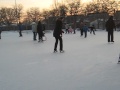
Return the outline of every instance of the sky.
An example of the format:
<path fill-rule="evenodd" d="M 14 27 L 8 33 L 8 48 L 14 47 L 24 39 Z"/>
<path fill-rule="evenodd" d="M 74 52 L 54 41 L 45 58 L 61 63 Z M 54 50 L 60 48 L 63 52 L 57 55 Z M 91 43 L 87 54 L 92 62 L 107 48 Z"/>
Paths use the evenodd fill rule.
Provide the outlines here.
<path fill-rule="evenodd" d="M 40 9 L 46 9 L 50 8 L 53 3 L 54 0 L 16 0 L 17 5 L 18 4 L 22 4 L 24 7 L 25 8 L 27 9 L 31 7 L 40 7 Z M 14 5 L 15 5 L 15 0 L 0 0 L 0 6 L 5 6 L 10 7 Z M 82 1 L 86 2 L 84 1 L 90 1 L 88 0 L 82 0 Z M 57 0 L 59 1 L 61 0 Z"/>
<path fill-rule="evenodd" d="M 54 0 L 16 0 L 17 5 L 18 4 L 22 4 L 24 7 L 24 9 L 27 9 L 31 7 L 39 7 L 41 9 L 49 9 L 52 5 Z M 15 0 L 0 0 L 0 7 L 3 6 L 7 7 L 5 6 L 10 7 L 14 5 L 15 5 Z M 93 1 L 91 0 L 83 0 L 81 1 L 86 3 L 87 2 Z M 57 0 L 60 1 L 61 3 L 61 0 Z M 115 0 L 117 1 L 119 0 Z"/>
<path fill-rule="evenodd" d="M 54 2 L 51 0 L 16 0 L 17 5 L 18 4 L 22 4 L 24 8 L 36 7 L 45 8 L 49 8 L 49 6 Z M 5 5 L 12 7 L 10 6 L 15 5 L 15 0 L 2 0 L 1 2 L 0 0 L 1 6 L 7 6 Z"/>
<path fill-rule="evenodd" d="M 47 37 L 47 40 L 43 42 L 33 41 L 33 34 L 31 30 L 27 31 L 23 31 L 23 37 L 19 37 L 19 35 L 18 31 L 3 31 L 1 35 L 3 36 L 0 40 L 0 90 L 120 90 L 120 64 L 117 64 L 119 58 L 120 48 L 120 32 L 115 30 L 114 35 L 114 43 L 108 43 L 107 40 L 107 33 L 105 30 L 101 30 L 95 31 L 96 35 L 90 34 L 88 31 L 87 36 L 87 38 L 81 37 L 80 36 L 80 32 L 78 31 L 74 34 L 63 34 L 63 48 L 65 51 L 64 53 L 60 53 L 59 50 L 59 43 L 58 46 L 58 51 L 57 53 L 53 53 L 55 39 L 53 36 L 53 32 L 48 32 L 44 35 Z"/>

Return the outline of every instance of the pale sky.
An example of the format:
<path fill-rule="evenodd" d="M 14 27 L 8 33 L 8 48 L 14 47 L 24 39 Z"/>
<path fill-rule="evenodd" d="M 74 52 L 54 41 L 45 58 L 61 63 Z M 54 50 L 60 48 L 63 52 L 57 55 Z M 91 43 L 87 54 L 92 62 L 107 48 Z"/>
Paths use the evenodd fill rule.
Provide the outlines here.
<path fill-rule="evenodd" d="M 16 0 L 17 5 L 18 4 L 22 4 L 24 8 L 36 7 L 45 8 L 49 8 L 53 2 L 53 0 Z M 4 6 L 7 7 L 5 6 L 10 7 L 14 5 L 15 5 L 15 0 L 0 0 L 0 6 Z"/>
<path fill-rule="evenodd" d="M 53 3 L 55 1 L 53 0 L 16 0 L 17 5 L 18 4 L 22 4 L 25 10 L 26 9 L 27 9 L 31 7 L 39 7 L 41 9 L 49 9 Z M 13 7 L 11 6 L 15 5 L 15 0 L 0 0 L 0 7 L 4 7 L 2 6 L 9 7 Z M 88 2 L 93 0 L 80 0 L 83 2 Z M 65 1 L 63 0 L 57 0 L 61 2 L 61 1 Z M 118 1 L 120 0 L 115 0 Z"/>
<path fill-rule="evenodd" d="M 27 9 L 31 7 L 39 7 L 41 9 L 46 9 L 44 8 L 49 9 L 51 5 L 52 5 L 54 0 L 16 0 L 17 5 L 18 4 L 22 4 L 25 10 L 26 9 Z M 6 6 L 4 7 L 8 6 L 6 7 L 10 7 L 14 5 L 15 5 L 15 0 L 0 0 L 0 7 Z M 89 0 L 81 0 L 85 2 L 86 1 L 91 1 Z M 60 1 L 62 0 L 57 0 Z"/>

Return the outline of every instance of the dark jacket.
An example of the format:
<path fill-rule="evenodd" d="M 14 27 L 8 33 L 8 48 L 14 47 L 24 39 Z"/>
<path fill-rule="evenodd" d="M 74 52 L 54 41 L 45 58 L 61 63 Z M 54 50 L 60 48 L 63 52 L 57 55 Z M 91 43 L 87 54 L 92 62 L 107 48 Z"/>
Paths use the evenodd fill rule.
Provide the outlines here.
<path fill-rule="evenodd" d="M 83 27 L 83 31 L 86 32 L 88 31 L 88 28 L 85 24 Z"/>
<path fill-rule="evenodd" d="M 114 17 L 110 17 L 106 23 L 106 30 L 109 31 L 113 31 L 114 27 L 115 29 L 115 24 L 113 18 Z"/>
<path fill-rule="evenodd" d="M 37 34 L 38 32 L 40 36 L 44 36 L 43 35 L 42 25 L 41 22 L 38 22 L 37 29 Z"/>
<path fill-rule="evenodd" d="M 20 31 L 22 30 L 22 24 L 20 22 L 18 26 Z"/>
<path fill-rule="evenodd" d="M 56 22 L 55 28 L 53 34 L 54 37 L 59 37 L 62 33 L 62 21 L 58 19 Z"/>

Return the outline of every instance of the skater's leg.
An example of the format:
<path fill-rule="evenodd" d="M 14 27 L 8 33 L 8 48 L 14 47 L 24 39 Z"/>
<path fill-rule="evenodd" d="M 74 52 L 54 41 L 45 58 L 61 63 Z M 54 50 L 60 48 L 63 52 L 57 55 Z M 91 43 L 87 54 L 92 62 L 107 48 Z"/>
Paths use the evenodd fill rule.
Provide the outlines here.
<path fill-rule="evenodd" d="M 114 42 L 113 33 L 112 31 L 111 34 L 111 42 Z"/>
<path fill-rule="evenodd" d="M 55 37 L 55 40 L 54 51 L 57 51 L 58 39 L 58 37 Z"/>
<path fill-rule="evenodd" d="M 63 49 L 63 42 L 62 37 L 57 38 L 59 39 L 60 43 L 60 51 L 64 50 Z"/>

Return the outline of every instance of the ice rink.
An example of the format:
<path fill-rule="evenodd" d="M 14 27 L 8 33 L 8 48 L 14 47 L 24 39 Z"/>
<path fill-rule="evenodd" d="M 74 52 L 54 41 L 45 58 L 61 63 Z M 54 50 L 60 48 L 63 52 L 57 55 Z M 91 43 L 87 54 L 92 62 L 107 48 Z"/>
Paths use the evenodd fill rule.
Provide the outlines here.
<path fill-rule="evenodd" d="M 120 64 L 117 64 L 119 56 L 120 50 L 120 32 L 116 31 L 114 33 L 114 43 L 108 43 L 107 40 L 107 32 L 105 31 L 99 30 L 101 31 L 96 31 L 96 35 L 90 34 L 88 31 L 88 35 L 87 38 L 81 37 L 80 36 L 80 32 L 78 31 L 74 34 L 63 34 L 63 44 L 65 52 L 64 53 L 56 52 L 58 53 L 53 53 L 54 46 L 55 40 L 53 36 L 52 31 L 45 34 L 47 38 L 47 40 L 43 42 L 33 41 L 33 37 L 32 32 L 28 31 L 24 31 L 23 33 L 23 37 L 19 37 L 19 36 L 18 32 L 14 31 L 3 31 L 2 34 L 2 38 L 0 41 L 0 90 L 120 90 Z M 59 44 L 58 46 L 58 52 L 59 50 Z"/>

